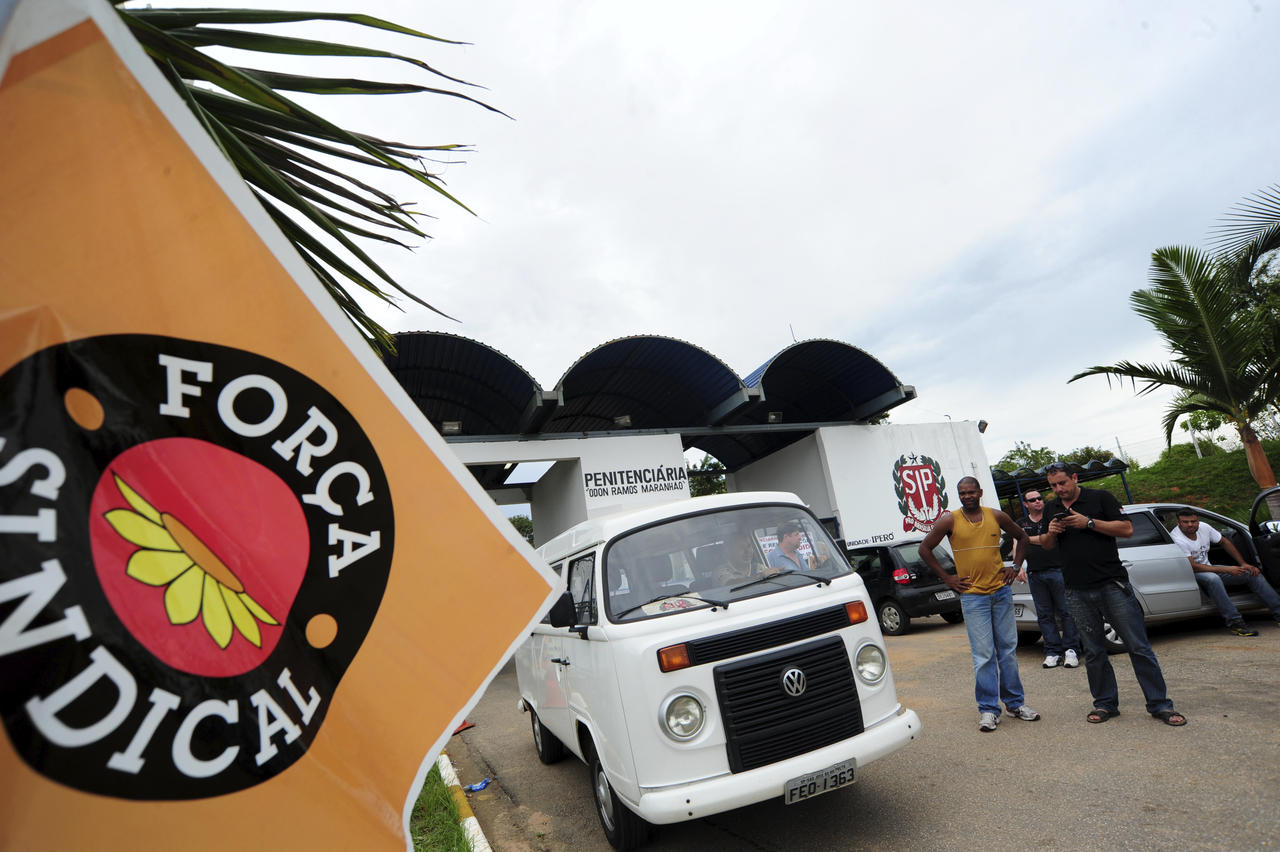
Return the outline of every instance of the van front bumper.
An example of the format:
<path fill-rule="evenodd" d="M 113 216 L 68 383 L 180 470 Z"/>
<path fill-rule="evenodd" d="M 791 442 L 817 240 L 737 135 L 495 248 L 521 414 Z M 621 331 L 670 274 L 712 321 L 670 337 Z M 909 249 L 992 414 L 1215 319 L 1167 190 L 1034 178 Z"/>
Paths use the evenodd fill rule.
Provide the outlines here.
<path fill-rule="evenodd" d="M 640 801 L 631 807 L 651 824 L 666 824 L 699 818 L 783 796 L 787 781 L 850 759 L 855 759 L 858 773 L 868 764 L 905 746 L 920 734 L 921 722 L 915 711 L 900 706 L 898 712 L 866 729 L 859 735 L 799 756 L 737 774 L 727 773 L 702 780 L 659 788 L 641 788 Z"/>

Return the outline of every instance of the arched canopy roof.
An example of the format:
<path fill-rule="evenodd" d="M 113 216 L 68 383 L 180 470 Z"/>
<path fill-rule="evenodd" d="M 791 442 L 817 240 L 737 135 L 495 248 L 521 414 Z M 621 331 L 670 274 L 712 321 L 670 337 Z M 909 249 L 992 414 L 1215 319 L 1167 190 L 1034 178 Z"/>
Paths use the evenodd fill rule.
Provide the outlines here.
<path fill-rule="evenodd" d="M 612 340 L 586 353 L 566 371 L 559 381 L 560 407 L 546 425 L 544 432 L 577 432 L 615 429 L 615 418 L 628 417 L 630 429 L 674 428 L 712 423 L 718 407 L 735 398 L 745 398 L 745 387 L 737 375 L 719 359 L 695 345 L 673 338 L 653 336 L 633 336 Z"/>
<path fill-rule="evenodd" d="M 778 352 L 744 379 L 745 386 L 759 393 L 761 403 L 738 413 L 735 422 L 742 424 L 816 424 L 862 422 L 914 397 L 914 389 L 904 387 L 884 365 L 861 349 L 836 340 L 816 339 L 794 343 Z M 803 437 L 811 428 L 798 432 L 779 429 L 741 434 L 737 433 L 693 440 L 690 444 L 711 453 L 731 470 L 769 454 Z"/>
<path fill-rule="evenodd" d="M 698 446 L 735 470 L 807 435 L 820 425 L 863 422 L 915 396 L 914 388 L 902 385 L 879 361 L 854 346 L 833 340 L 804 341 L 788 346 L 743 380 L 722 361 L 697 345 L 662 336 L 630 336 L 609 341 L 587 352 L 566 371 L 552 391 L 544 391 L 522 367 L 492 347 L 455 335 L 431 332 L 398 333 L 398 353 L 384 361 L 445 440 L 474 440 L 481 436 L 521 438 L 656 431 L 680 432 L 686 448 Z M 444 423 L 459 423 L 460 432 L 452 436 Z"/>
<path fill-rule="evenodd" d="M 460 422 L 469 434 L 492 435 L 518 434 L 536 430 L 537 425 L 530 413 L 541 406 L 542 389 L 529 373 L 506 355 L 482 343 L 452 334 L 432 332 L 397 333 L 397 354 L 384 356 L 384 363 L 437 430 L 442 432 L 444 422 Z"/>

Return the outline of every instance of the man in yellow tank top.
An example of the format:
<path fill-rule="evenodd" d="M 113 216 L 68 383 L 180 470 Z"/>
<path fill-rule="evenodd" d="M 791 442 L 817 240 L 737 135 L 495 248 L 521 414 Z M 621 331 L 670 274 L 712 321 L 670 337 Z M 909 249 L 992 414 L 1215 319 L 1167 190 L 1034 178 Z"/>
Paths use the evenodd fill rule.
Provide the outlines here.
<path fill-rule="evenodd" d="M 961 510 L 942 514 L 919 548 L 920 557 L 949 587 L 961 595 L 962 610 L 971 648 L 975 678 L 975 696 L 979 711 L 979 731 L 993 732 L 1000 721 L 1001 701 L 1011 717 L 1026 721 L 1038 721 L 1041 715 L 1026 705 L 1016 659 L 1017 635 L 1010 586 L 1025 555 L 1028 539 L 1026 532 L 1004 512 L 980 505 L 982 490 L 976 477 L 966 476 L 956 483 Z M 949 538 L 957 570 L 955 575 L 947 574 L 933 553 L 944 537 Z M 1013 566 L 1004 567 L 999 550 L 1002 529 L 1014 539 Z"/>

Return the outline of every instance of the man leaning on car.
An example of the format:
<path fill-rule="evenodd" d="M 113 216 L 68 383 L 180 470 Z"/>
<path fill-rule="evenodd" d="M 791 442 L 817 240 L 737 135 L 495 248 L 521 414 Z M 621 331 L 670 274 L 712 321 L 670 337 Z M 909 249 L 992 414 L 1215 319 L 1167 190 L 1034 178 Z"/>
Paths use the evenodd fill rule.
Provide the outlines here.
<path fill-rule="evenodd" d="M 1171 537 L 1187 556 L 1195 573 L 1196 582 L 1214 602 L 1223 616 L 1229 631 L 1240 636 L 1257 636 L 1258 632 L 1247 624 L 1231 600 L 1226 587 L 1247 588 L 1260 598 L 1270 610 L 1276 623 L 1280 627 L 1280 597 L 1262 575 L 1258 567 L 1248 563 L 1231 541 L 1209 525 L 1201 523 L 1197 513 L 1191 509 L 1180 509 L 1177 514 L 1177 527 L 1170 531 Z M 1209 564 L 1209 548 L 1219 542 L 1237 566 L 1221 566 Z"/>

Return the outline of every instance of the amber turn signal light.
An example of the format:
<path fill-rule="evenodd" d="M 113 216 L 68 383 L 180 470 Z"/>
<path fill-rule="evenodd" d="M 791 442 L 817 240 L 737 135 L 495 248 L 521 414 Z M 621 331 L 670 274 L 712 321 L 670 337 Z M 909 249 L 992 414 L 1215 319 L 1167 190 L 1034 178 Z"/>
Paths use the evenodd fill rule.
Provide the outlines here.
<path fill-rule="evenodd" d="M 669 672 L 689 667 L 691 663 L 687 647 L 684 643 L 659 649 L 657 653 L 660 670 L 664 672 Z"/>
<path fill-rule="evenodd" d="M 868 620 L 868 616 L 865 604 L 861 601 L 854 601 L 846 604 L 845 607 L 849 620 L 850 624 L 856 624 Z"/>

